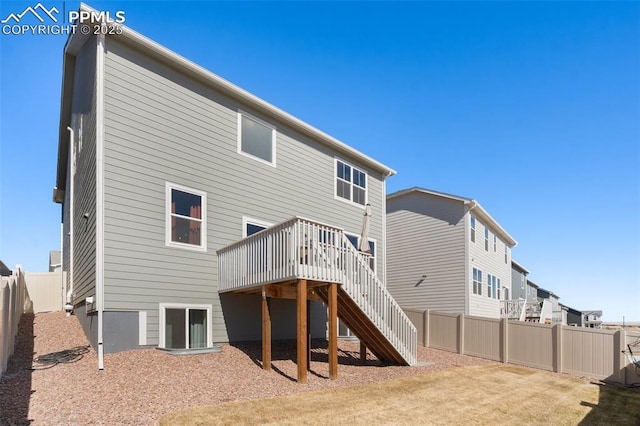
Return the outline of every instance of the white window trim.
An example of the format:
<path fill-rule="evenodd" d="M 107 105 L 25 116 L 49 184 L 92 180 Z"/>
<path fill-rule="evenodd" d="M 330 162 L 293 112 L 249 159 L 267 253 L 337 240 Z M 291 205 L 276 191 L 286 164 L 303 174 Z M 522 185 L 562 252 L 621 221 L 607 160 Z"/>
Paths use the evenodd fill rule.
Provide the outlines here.
<path fill-rule="evenodd" d="M 207 252 L 207 203 L 206 192 L 205 192 L 170 182 L 165 182 L 165 246 L 170 247 L 185 249 L 203 252 Z M 202 200 L 201 237 L 201 244 L 198 246 L 190 244 L 175 242 L 171 240 L 171 189 L 176 189 L 180 191 L 200 196 Z"/>
<path fill-rule="evenodd" d="M 376 239 L 372 238 L 368 238 L 368 241 L 370 241 L 374 243 L 375 252 L 373 258 L 374 256 L 374 265 L 373 272 L 377 275 L 378 248 L 378 244 Z M 360 245 L 360 241 L 361 237 L 360 235 L 348 232 L 345 231 L 344 234 L 348 236 L 355 237 L 357 238 L 358 246 Z M 356 247 L 357 251 L 358 247 Z"/>
<path fill-rule="evenodd" d="M 334 199 L 341 201 L 360 208 L 364 208 L 369 201 L 368 198 L 368 194 L 370 177 L 368 173 L 364 170 L 362 168 L 353 166 L 352 164 L 338 157 L 334 157 L 333 180 L 333 191 Z M 337 165 L 338 161 L 350 167 L 351 167 L 352 171 L 351 176 L 352 176 L 352 180 L 350 183 L 350 199 L 346 199 L 337 195 L 337 180 L 339 179 L 337 173 Z M 353 201 L 353 172 L 354 169 L 365 174 L 366 186 L 364 189 L 365 193 L 365 204 L 360 204 Z"/>
<path fill-rule="evenodd" d="M 482 288 L 484 284 L 483 285 L 482 279 L 483 271 L 479 268 L 475 267 L 471 267 L 471 279 L 472 287 L 471 285 L 472 295 L 477 296 L 482 296 L 483 294 Z M 477 272 L 477 273 L 476 277 L 479 279 L 475 280 L 474 280 L 473 276 L 473 272 L 474 268 Z M 474 285 L 475 283 L 479 284 L 475 287 L 478 289 L 478 292 L 474 292 Z"/>
<path fill-rule="evenodd" d="M 243 216 L 242 219 L 242 238 L 246 238 L 247 236 L 247 225 L 250 224 L 258 226 L 262 226 L 268 228 L 274 225 L 273 224 L 273 223 L 251 218 L 252 217 Z"/>
<path fill-rule="evenodd" d="M 470 216 L 470 242 L 474 243 L 475 244 L 476 243 L 477 229 L 477 220 L 474 216 Z"/>
<path fill-rule="evenodd" d="M 173 303 L 159 303 L 159 348 L 166 348 L 166 332 L 165 328 L 166 320 L 166 309 L 190 309 L 207 310 L 207 347 L 210 348 L 213 346 L 212 335 L 212 305 L 208 304 L 195 304 Z M 188 343 L 188 329 L 186 329 L 186 337 Z M 186 324 L 187 328 L 189 323 L 187 319 Z"/>
<path fill-rule="evenodd" d="M 277 130 L 275 126 L 243 110 L 238 109 L 237 114 L 237 152 L 242 155 L 273 167 L 276 168 L 276 142 L 277 138 L 276 133 Z M 259 157 L 253 155 L 242 150 L 242 117 L 243 115 L 250 119 L 271 129 L 272 131 L 272 161 L 270 162 Z"/>

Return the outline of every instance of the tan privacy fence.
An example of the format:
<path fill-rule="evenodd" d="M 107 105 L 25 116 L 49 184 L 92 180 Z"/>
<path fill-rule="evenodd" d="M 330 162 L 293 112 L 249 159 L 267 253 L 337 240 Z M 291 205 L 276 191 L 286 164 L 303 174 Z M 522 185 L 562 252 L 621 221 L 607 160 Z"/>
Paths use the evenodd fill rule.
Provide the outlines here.
<path fill-rule="evenodd" d="M 40 272 L 38 273 L 26 272 L 26 284 L 28 293 L 33 303 L 33 313 L 50 312 L 62 310 L 63 304 L 63 293 L 62 289 L 63 277 L 61 272 Z"/>
<path fill-rule="evenodd" d="M 426 311 L 404 310 L 418 330 L 418 343 L 423 346 L 514 364 L 552 371 L 597 378 L 624 384 L 634 384 L 640 382 L 640 374 L 622 351 L 627 349 L 627 343 L 635 342 L 638 338 L 635 333 L 554 325 L 556 326 L 503 319 L 494 319 Z"/>
<path fill-rule="evenodd" d="M 5 371 L 9 357 L 13 354 L 15 340 L 18 330 L 18 324 L 24 311 L 25 302 L 28 298 L 24 273 L 18 265 L 12 276 L 2 277 L 0 284 L 0 374 Z"/>

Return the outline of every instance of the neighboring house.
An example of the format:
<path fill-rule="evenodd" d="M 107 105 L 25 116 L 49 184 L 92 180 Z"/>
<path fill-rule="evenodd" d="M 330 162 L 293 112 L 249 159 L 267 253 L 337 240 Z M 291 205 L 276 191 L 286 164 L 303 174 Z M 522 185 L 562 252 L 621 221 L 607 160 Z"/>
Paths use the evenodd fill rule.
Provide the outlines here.
<path fill-rule="evenodd" d="M 378 337 L 368 337 L 372 322 L 359 310 L 355 313 L 342 310 L 357 294 L 343 294 L 365 277 L 390 310 L 395 302 L 386 295 L 385 180 L 395 171 L 126 27 L 121 36 L 71 34 L 65 47 L 55 202 L 63 204 L 63 260 L 69 291 L 67 299 L 99 354 L 150 346 L 168 349 L 212 348 L 214 342 L 261 340 L 261 305 L 269 296 L 274 338 L 287 339 L 301 335 L 296 328 L 296 300 L 289 300 L 293 286 L 309 285 L 309 295 L 326 302 L 327 295 L 321 284 L 340 283 L 338 313 L 351 329 L 360 328 L 358 336 L 379 358 L 398 360 L 397 353 L 405 351 L 404 363 L 415 363 L 415 349 L 375 348 Z M 310 333 L 315 337 L 327 337 L 327 309 L 317 301 L 311 302 Z M 359 242 L 365 204 L 372 208 L 368 237 L 371 256 L 366 259 L 344 241 Z M 403 323 L 406 339 L 412 339 L 410 327 Z M 391 328 L 380 331 L 388 338 Z"/>
<path fill-rule="evenodd" d="M 11 276 L 12 274 L 12 270 L 10 270 L 0 259 L 0 276 Z"/>
<path fill-rule="evenodd" d="M 564 309 L 566 309 L 567 315 L 567 322 L 566 324 L 570 326 L 576 326 L 581 327 L 582 325 L 582 312 L 563 304 L 559 305 Z"/>
<path fill-rule="evenodd" d="M 602 318 L 601 320 L 603 314 L 601 310 L 582 310 L 583 319 L 582 324 L 583 327 L 592 328 L 598 328 L 596 329 L 602 328 Z"/>
<path fill-rule="evenodd" d="M 430 309 L 443 312 L 456 313 L 495 318 L 500 318 L 503 300 L 509 300 L 512 294 L 511 275 L 511 250 L 517 243 L 497 221 L 476 201 L 472 199 L 421 188 L 415 187 L 396 192 L 387 196 L 387 228 L 388 290 L 402 306 L 409 309 Z"/>
<path fill-rule="evenodd" d="M 527 278 L 529 271 L 524 267 L 513 259 L 511 262 L 511 276 L 512 290 L 511 299 L 516 300 L 520 299 L 527 300 Z"/>
<path fill-rule="evenodd" d="M 49 253 L 49 272 L 58 272 L 62 269 L 61 258 L 61 251 L 51 250 Z"/>
<path fill-rule="evenodd" d="M 537 287 L 537 298 L 541 305 L 542 312 L 545 316 L 541 322 L 549 322 L 552 324 L 562 324 L 566 325 L 566 313 L 564 316 L 559 301 L 559 296 L 553 292 L 540 287 Z M 550 307 L 545 313 L 545 300 Z"/>

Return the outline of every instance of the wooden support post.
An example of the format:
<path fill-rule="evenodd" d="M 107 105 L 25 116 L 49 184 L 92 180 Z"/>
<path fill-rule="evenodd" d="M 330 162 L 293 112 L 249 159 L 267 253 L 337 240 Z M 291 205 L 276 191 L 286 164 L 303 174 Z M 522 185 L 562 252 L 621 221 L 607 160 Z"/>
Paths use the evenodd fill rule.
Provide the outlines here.
<path fill-rule="evenodd" d="M 361 339 L 360 341 L 360 362 L 362 365 L 366 365 L 366 357 L 367 349 L 365 344 Z"/>
<path fill-rule="evenodd" d="M 307 305 L 306 301 L 307 297 L 307 280 L 298 280 L 297 287 L 297 356 L 298 378 L 298 382 L 306 384 L 307 382 L 307 311 Z"/>
<path fill-rule="evenodd" d="M 328 354 L 329 362 L 329 376 L 331 380 L 336 380 L 338 373 L 338 362 L 337 347 L 338 323 L 337 310 L 338 312 L 337 301 L 337 283 L 331 283 L 328 290 L 329 326 L 329 350 Z"/>
<path fill-rule="evenodd" d="M 263 289 L 262 296 L 262 355 L 263 369 L 269 371 L 271 370 L 271 324 L 269 300 L 266 295 L 266 293 Z"/>
<path fill-rule="evenodd" d="M 307 321 L 307 370 L 311 372 L 311 365 L 310 367 L 311 361 L 312 342 L 311 331 L 311 302 L 307 299 L 306 307 L 307 311 L 307 317 L 306 315 Z"/>

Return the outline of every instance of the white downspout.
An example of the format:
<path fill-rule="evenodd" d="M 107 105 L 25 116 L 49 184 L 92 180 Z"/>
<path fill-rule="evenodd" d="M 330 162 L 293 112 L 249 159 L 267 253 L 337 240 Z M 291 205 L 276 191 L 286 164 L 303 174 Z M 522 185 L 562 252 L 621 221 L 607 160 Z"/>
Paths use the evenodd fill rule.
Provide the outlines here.
<path fill-rule="evenodd" d="M 70 182 L 69 189 L 70 193 L 69 202 L 69 210 L 70 214 L 69 221 L 70 226 L 69 235 L 69 250 L 69 288 L 66 295 L 66 304 L 65 309 L 69 316 L 73 308 L 72 300 L 73 296 L 74 280 L 74 212 L 74 184 L 76 168 L 75 137 L 73 128 L 67 126 L 67 129 L 70 133 L 70 140 L 69 144 L 71 148 L 70 159 L 71 157 L 70 178 Z"/>
<path fill-rule="evenodd" d="M 102 34 L 97 36 L 96 79 L 96 198 L 96 211 L 95 215 L 96 225 L 96 297 L 98 321 L 97 325 L 98 329 L 98 370 L 104 370 L 104 351 L 103 332 L 104 324 L 103 320 L 104 304 L 104 109 L 105 47 L 105 36 Z"/>

